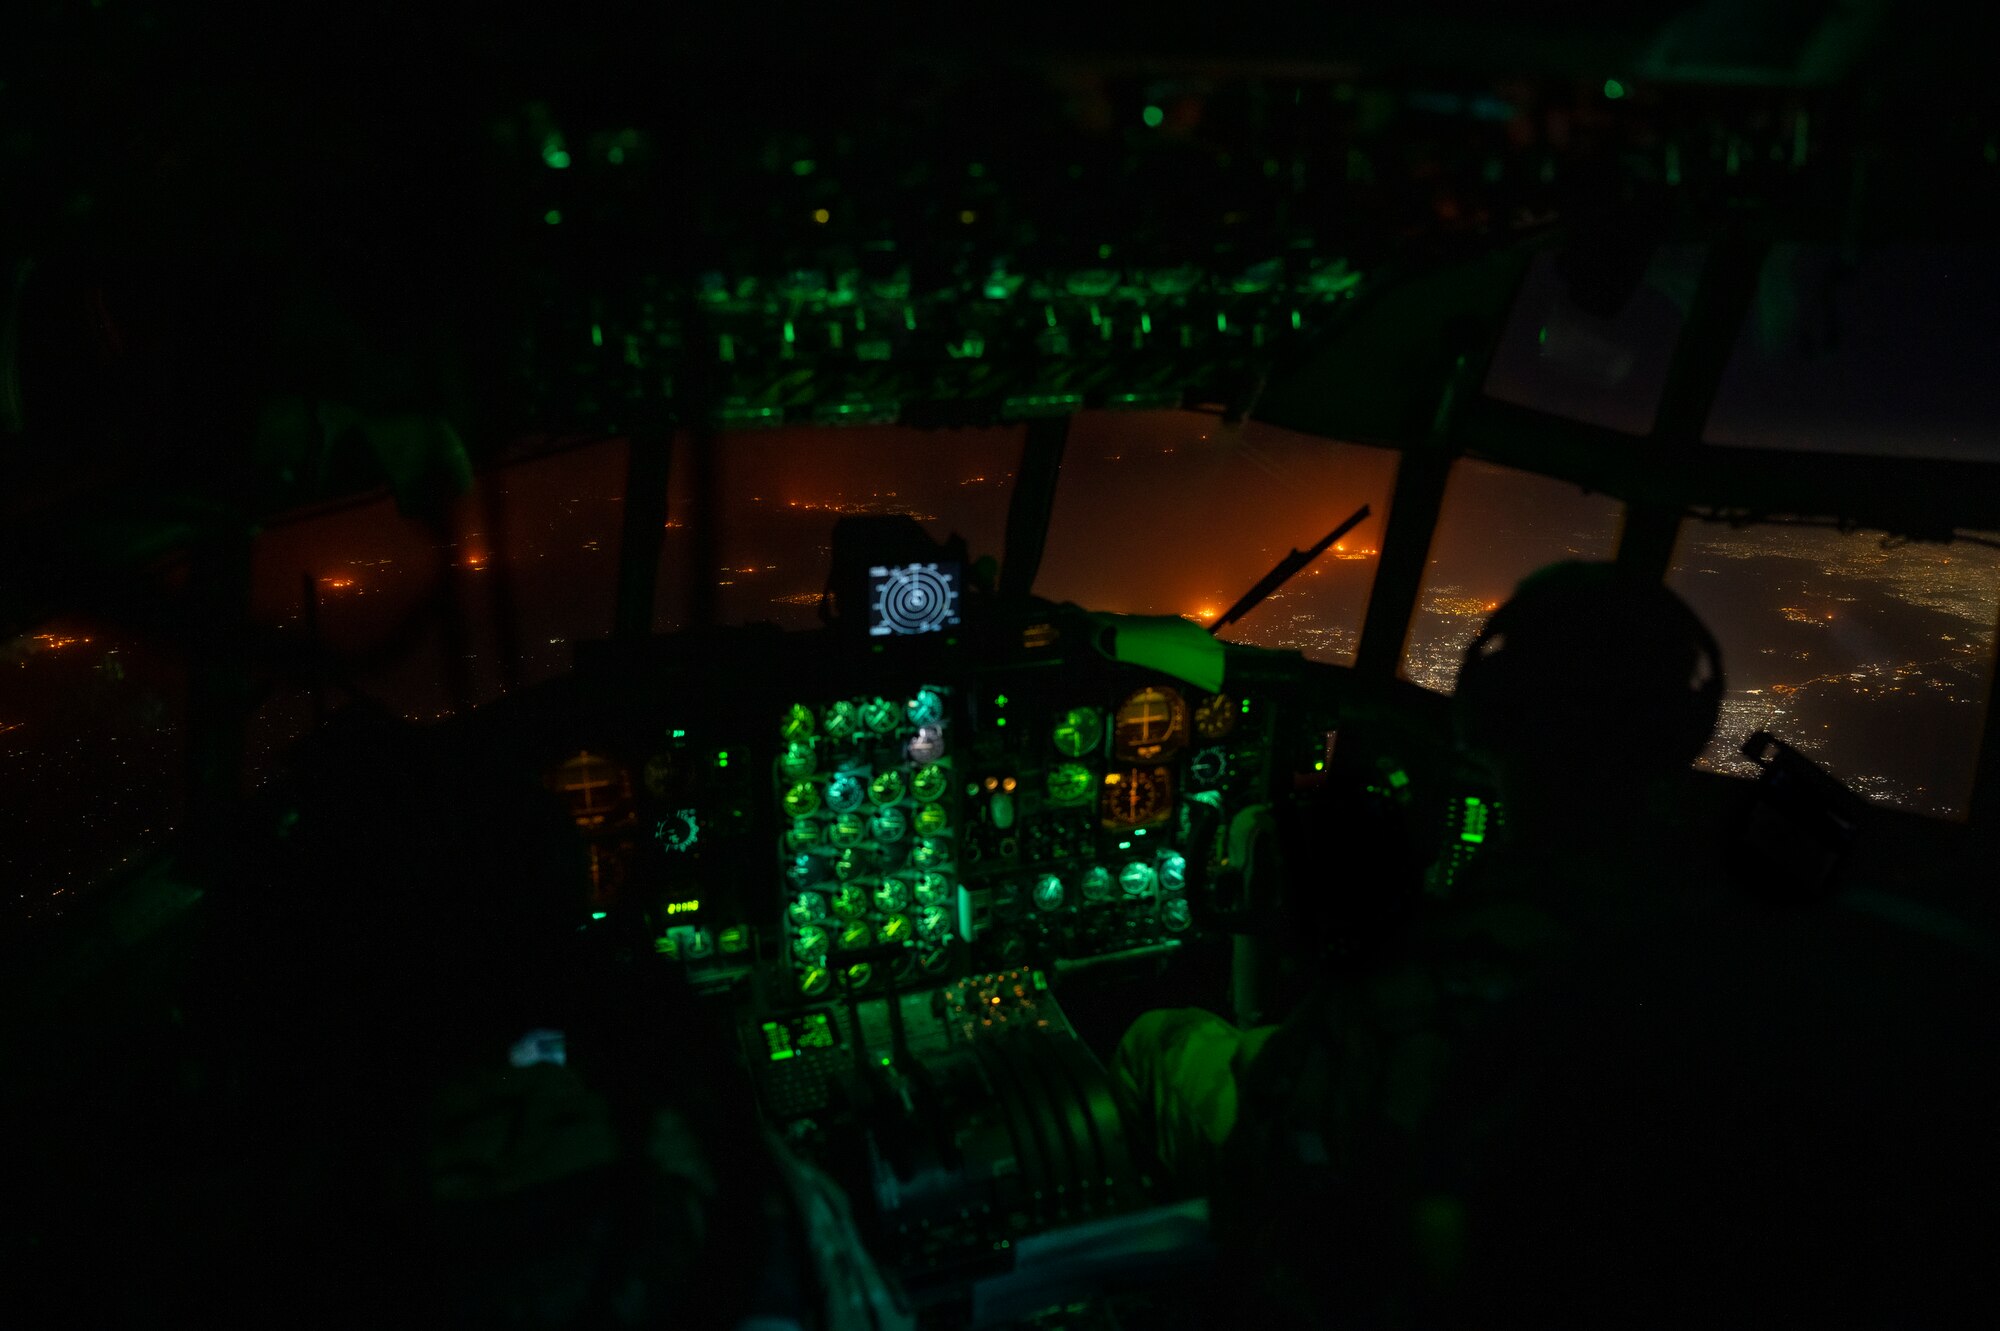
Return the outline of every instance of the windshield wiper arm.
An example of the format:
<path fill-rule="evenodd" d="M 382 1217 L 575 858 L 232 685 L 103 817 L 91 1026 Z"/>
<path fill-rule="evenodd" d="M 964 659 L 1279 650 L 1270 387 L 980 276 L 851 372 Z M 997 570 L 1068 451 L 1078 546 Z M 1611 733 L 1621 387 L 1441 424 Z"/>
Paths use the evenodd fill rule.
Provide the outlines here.
<path fill-rule="evenodd" d="M 1316 559 L 1338 540 L 1371 515 L 1370 505 L 1365 504 L 1319 542 L 1304 552 L 1294 549 L 1208 628 L 1213 635 L 1243 617 L 1297 573 Z"/>

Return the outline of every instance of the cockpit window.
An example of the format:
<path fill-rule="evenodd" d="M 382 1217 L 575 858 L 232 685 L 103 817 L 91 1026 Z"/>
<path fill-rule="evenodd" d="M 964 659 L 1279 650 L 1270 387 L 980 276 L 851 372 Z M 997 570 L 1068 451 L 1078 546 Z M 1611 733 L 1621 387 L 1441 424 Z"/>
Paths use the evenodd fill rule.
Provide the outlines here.
<path fill-rule="evenodd" d="M 1718 735 L 1699 763 L 1712 769 L 1751 775 L 1758 769 L 1738 752 L 1745 737 L 1762 729 L 1802 750 L 1856 791 L 1876 801 L 1935 816 L 1962 817 L 1968 807 L 1994 668 L 1996 613 L 2000 611 L 2000 550 L 1969 543 L 1885 546 L 1881 534 L 1778 525 L 1742 529 L 1691 523 L 1684 527 L 1668 580 L 1718 636 L 1729 686 Z"/>
<path fill-rule="evenodd" d="M 1293 549 L 1307 550 L 1365 503 L 1373 513 L 1332 548 L 1224 634 L 1230 641 L 1301 651 L 1314 660 L 1351 665 L 1372 586 L 1397 463 L 1395 453 L 1298 434 L 1252 421 L 1237 426 L 1194 412 L 1102 413 L 1080 414 L 1072 424 L 1036 594 L 1101 610 L 1184 616 L 1210 624 Z"/>
<path fill-rule="evenodd" d="M 1890 247 L 1850 256 L 1831 246 L 1779 245 L 1767 261 L 1751 318 L 1741 331 L 1706 431 L 1709 442 L 1731 446 L 1908 458 L 1992 461 L 2000 458 L 2000 378 L 1992 368 L 2000 356 L 2000 250 L 1990 246 Z"/>
<path fill-rule="evenodd" d="M 1495 399 L 1634 435 L 1651 432 L 1674 350 L 1701 274 L 1706 248 L 1698 245 L 1663 245 L 1647 253 L 1622 251 L 1613 239 L 1539 257 L 1531 265 L 1490 368 L 1484 392 Z"/>
<path fill-rule="evenodd" d="M 115 627 L 78 621 L 49 623 L 0 645 L 0 871 L 7 885 L 0 901 L 0 936 L 18 925 L 60 918 L 86 889 L 165 841 L 184 807 L 187 675 L 175 648 Z"/>
<path fill-rule="evenodd" d="M 412 720 L 431 720 L 498 697 L 506 688 L 550 678 L 570 668 L 576 640 L 604 637 L 612 624 L 628 453 L 626 440 L 614 439 L 519 460 L 483 474 L 440 524 L 403 517 L 388 497 L 273 527 L 260 534 L 253 552 L 252 614 L 259 623 L 322 644 L 338 664 L 338 676 L 320 684 L 323 702 L 341 703 L 346 684 Z M 312 724 L 315 710 L 310 688 L 297 676 L 282 678 L 252 727 L 250 766 L 258 772 Z"/>
<path fill-rule="evenodd" d="M 1433 535 L 1428 565 L 1405 647 L 1402 672 L 1419 685 L 1445 693 L 1453 692 L 1464 651 L 1492 611 L 1505 601 L 1524 577 L 1547 564 L 1565 560 L 1603 560 L 1613 555 L 1622 521 L 1622 504 L 1608 497 L 1584 493 L 1572 484 L 1468 458 L 1454 464 Z"/>
<path fill-rule="evenodd" d="M 829 572 L 831 530 L 840 516 L 854 514 L 911 514 L 936 537 L 964 536 L 971 559 L 1003 553 L 1008 505 L 1026 434 L 1023 426 L 957 430 L 857 426 L 728 433 L 717 439 L 713 508 L 716 526 L 715 613 L 721 624 L 773 623 L 788 629 L 816 627 Z M 700 576 L 693 520 L 701 499 L 691 443 L 683 437 L 676 445 L 670 473 L 668 523 L 662 550 L 656 620 L 662 632 L 688 626 L 691 576 Z"/>

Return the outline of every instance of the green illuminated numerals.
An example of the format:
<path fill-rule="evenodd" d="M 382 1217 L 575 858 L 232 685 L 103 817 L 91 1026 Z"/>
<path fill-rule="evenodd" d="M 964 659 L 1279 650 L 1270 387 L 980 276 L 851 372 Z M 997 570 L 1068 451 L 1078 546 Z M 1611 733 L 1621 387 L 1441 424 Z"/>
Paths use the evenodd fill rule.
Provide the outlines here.
<path fill-rule="evenodd" d="M 928 804 L 920 807 L 916 814 L 915 827 L 920 834 L 927 837 L 938 837 L 949 830 L 949 816 L 947 810 L 940 804 Z"/>
<path fill-rule="evenodd" d="M 905 789 L 905 782 L 900 772 L 893 770 L 878 773 L 871 781 L 869 787 L 870 798 L 878 805 L 889 805 L 898 802 L 903 796 Z"/>
<path fill-rule="evenodd" d="M 820 796 L 817 787 L 811 782 L 801 781 L 790 786 L 783 797 L 783 806 L 787 814 L 796 820 L 811 815 L 820 807 Z"/>
<path fill-rule="evenodd" d="M 920 803 L 932 803 L 942 798 L 949 789 L 949 774 L 942 766 L 932 765 L 921 768 L 912 778 L 911 787 L 913 795 Z"/>
<path fill-rule="evenodd" d="M 1057 804 L 1076 805 L 1088 802 L 1093 796 L 1095 784 L 1091 771 L 1081 763 L 1067 762 L 1058 765 L 1047 774 L 1047 789 L 1049 798 Z"/>
<path fill-rule="evenodd" d="M 822 725 L 824 734 L 830 739 L 838 741 L 850 738 L 858 732 L 861 722 L 858 711 L 851 702 L 839 701 L 828 706 Z"/>
<path fill-rule="evenodd" d="M 1094 751 L 1101 742 L 1103 725 L 1101 716 L 1094 708 L 1070 708 L 1052 732 L 1052 741 L 1057 751 L 1067 757 L 1081 757 Z"/>
<path fill-rule="evenodd" d="M 786 713 L 781 724 L 781 736 L 788 743 L 810 740 L 817 729 L 813 711 L 804 704 L 793 704 Z"/>
<path fill-rule="evenodd" d="M 927 905 L 940 905 L 948 899 L 950 888 L 949 879 L 942 873 L 930 871 L 919 874 L 914 891 L 917 901 Z"/>
<path fill-rule="evenodd" d="M 802 781 L 811 776 L 817 768 L 816 758 L 811 741 L 791 741 L 779 761 L 779 769 L 784 778 L 793 782 Z"/>
<path fill-rule="evenodd" d="M 913 936 L 909 919 L 906 915 L 897 914 L 886 919 L 877 932 L 877 942 L 884 945 L 900 944 L 910 940 Z"/>
<path fill-rule="evenodd" d="M 860 845 L 866 838 L 868 828 L 867 819 L 857 812 L 841 813 L 829 828 L 829 838 L 834 847 L 851 848 Z"/>
<path fill-rule="evenodd" d="M 866 702 L 861 709 L 860 716 L 862 724 L 875 734 L 886 734 L 895 730 L 902 722 L 902 711 L 893 703 L 879 697 Z"/>
<path fill-rule="evenodd" d="M 857 920 L 866 913 L 869 897 L 867 889 L 861 885 L 850 883 L 837 890 L 832 899 L 831 906 L 833 914 L 842 920 Z"/>

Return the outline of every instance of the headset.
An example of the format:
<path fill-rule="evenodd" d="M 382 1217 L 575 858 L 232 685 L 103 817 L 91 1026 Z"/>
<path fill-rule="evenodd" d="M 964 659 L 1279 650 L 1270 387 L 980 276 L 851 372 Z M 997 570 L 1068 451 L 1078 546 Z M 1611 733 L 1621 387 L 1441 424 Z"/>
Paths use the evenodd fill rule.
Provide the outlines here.
<path fill-rule="evenodd" d="M 1627 707 L 1619 728 L 1644 741 L 1662 761 L 1683 764 L 1700 754 L 1715 732 L 1726 687 L 1721 646 L 1691 608 L 1668 587 L 1628 576 L 1610 564 L 1566 561 L 1531 575 L 1479 630 L 1466 649 L 1457 683 L 1460 713 L 1475 744 L 1529 721 L 1578 713 L 1577 701 L 1587 699 L 1606 710 Z"/>

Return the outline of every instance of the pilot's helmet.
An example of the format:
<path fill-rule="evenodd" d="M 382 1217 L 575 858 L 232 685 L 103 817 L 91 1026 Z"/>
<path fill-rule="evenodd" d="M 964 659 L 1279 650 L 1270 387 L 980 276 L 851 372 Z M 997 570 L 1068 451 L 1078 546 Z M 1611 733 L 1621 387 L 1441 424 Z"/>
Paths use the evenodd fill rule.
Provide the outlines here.
<path fill-rule="evenodd" d="M 1549 566 L 1526 578 L 1469 643 L 1461 666 L 1454 709 L 1462 743 L 1477 754 L 1517 761 L 1553 760 L 1613 776 L 1619 772 L 1648 775 L 1685 766 L 1705 748 L 1716 729 L 1724 684 L 1719 646 L 1688 604 L 1662 584 L 1627 575 L 1611 564 L 1570 561 Z"/>

